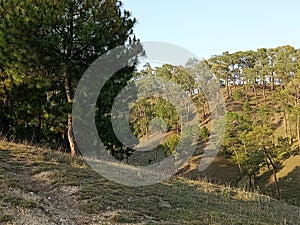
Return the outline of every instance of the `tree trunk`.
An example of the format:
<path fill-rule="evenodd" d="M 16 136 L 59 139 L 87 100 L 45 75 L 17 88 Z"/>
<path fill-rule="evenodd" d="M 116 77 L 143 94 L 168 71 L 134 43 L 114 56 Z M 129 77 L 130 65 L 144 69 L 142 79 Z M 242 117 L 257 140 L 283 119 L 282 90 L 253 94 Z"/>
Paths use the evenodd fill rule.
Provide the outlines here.
<path fill-rule="evenodd" d="M 229 84 L 228 79 L 226 76 L 225 83 L 227 95 L 228 100 L 230 97 L 229 88 Z"/>
<path fill-rule="evenodd" d="M 78 148 L 75 138 L 73 130 L 72 115 L 71 113 L 68 113 L 68 121 L 67 126 L 68 124 L 68 129 L 67 133 L 70 150 L 71 156 L 76 156 L 81 155 L 81 154 Z M 65 80 L 65 89 L 68 103 L 70 104 L 72 103 L 71 90 L 71 86 L 70 81 L 67 77 Z"/>
<path fill-rule="evenodd" d="M 296 123 L 297 134 L 298 146 L 300 152 L 300 129 L 299 120 L 299 116 L 297 116 Z"/>
<path fill-rule="evenodd" d="M 249 186 L 248 190 L 250 191 L 252 187 L 252 176 L 250 174 L 249 179 Z"/>
<path fill-rule="evenodd" d="M 300 128 L 299 121 L 300 123 L 299 118 L 300 120 L 298 112 L 296 112 L 296 130 L 298 145 L 298 149 L 300 152 Z M 298 107 L 299 105 L 300 90 L 297 88 L 296 94 L 297 93 L 296 97 L 295 106 Z"/>
<path fill-rule="evenodd" d="M 186 105 L 186 115 L 187 123 L 189 121 L 190 109 L 190 98 L 188 98 L 188 101 Z"/>
<path fill-rule="evenodd" d="M 268 153 L 265 147 L 263 148 L 264 150 L 264 152 L 270 163 L 271 164 L 274 178 L 274 182 L 275 186 L 278 199 L 280 200 L 281 198 L 280 190 L 277 178 L 276 171 L 276 166 L 273 161 L 271 156 Z"/>
<path fill-rule="evenodd" d="M 243 171 L 241 165 L 239 161 L 239 159 L 236 149 L 234 149 L 234 153 L 237 159 L 237 164 L 240 172 L 242 175 Z"/>
<path fill-rule="evenodd" d="M 254 83 L 253 85 L 253 91 L 255 95 L 256 109 L 258 106 L 257 93 L 256 87 Z"/>
<path fill-rule="evenodd" d="M 274 75 L 271 75 L 271 89 L 273 95 L 274 87 Z"/>
<path fill-rule="evenodd" d="M 285 131 L 285 135 L 287 142 L 288 145 L 289 143 L 288 128 L 288 126 L 286 114 L 287 113 L 283 112 L 284 116 Z"/>
<path fill-rule="evenodd" d="M 3 136 L 6 137 L 7 137 L 7 136 L 9 132 L 9 128 L 10 122 L 9 124 L 9 119 L 6 115 L 2 114 L 1 117 L 2 129 L 1 131 Z"/>
<path fill-rule="evenodd" d="M 7 107 L 8 109 L 7 102 L 5 101 L 3 101 L 1 105 L 1 109 L 0 120 L 1 118 L 2 129 L 0 130 L 3 136 L 5 137 L 7 136 L 9 132 L 10 122 L 8 117 L 7 116 Z"/>
<path fill-rule="evenodd" d="M 264 102 L 266 102 L 266 96 L 265 87 L 266 89 L 265 85 L 265 81 L 263 79 L 262 89 L 263 87 L 263 94 Z"/>
<path fill-rule="evenodd" d="M 238 73 L 238 79 L 237 77 L 238 81 L 238 86 L 241 86 L 242 83 L 241 78 L 241 74 L 240 70 L 241 71 L 239 66 L 238 71 L 237 75 Z"/>
<path fill-rule="evenodd" d="M 203 103 L 202 108 L 203 115 L 203 119 L 207 118 L 206 117 L 205 104 L 206 103 Z"/>
<path fill-rule="evenodd" d="M 253 175 L 253 179 L 252 186 L 255 191 L 256 188 L 256 183 L 257 179 L 256 175 Z"/>
<path fill-rule="evenodd" d="M 290 122 L 288 122 L 288 128 L 290 135 L 290 144 L 294 143 L 293 142 L 294 137 L 293 136 L 292 127 Z M 287 116 L 287 121 L 291 120 L 290 119 L 290 117 L 288 114 Z"/>
<path fill-rule="evenodd" d="M 271 96 L 275 96 L 274 95 L 274 90 L 275 90 L 274 86 L 275 84 L 273 72 L 272 71 L 271 80 Z M 275 107 L 275 99 L 272 97 L 272 105 L 274 109 Z"/>

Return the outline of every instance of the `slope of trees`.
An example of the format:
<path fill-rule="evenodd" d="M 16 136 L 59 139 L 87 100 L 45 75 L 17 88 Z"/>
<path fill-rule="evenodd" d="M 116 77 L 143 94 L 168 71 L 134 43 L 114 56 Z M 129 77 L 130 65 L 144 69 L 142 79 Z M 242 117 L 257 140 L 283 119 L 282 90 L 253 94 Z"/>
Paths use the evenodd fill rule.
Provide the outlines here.
<path fill-rule="evenodd" d="M 292 154 L 294 149 L 300 150 L 299 101 L 299 87 L 300 51 L 290 46 L 282 46 L 269 49 L 263 48 L 256 51 L 239 52 L 230 54 L 226 52 L 221 55 L 215 56 L 207 61 L 210 66 L 211 70 L 224 86 L 228 104 L 232 104 L 227 115 L 227 131 L 222 144 L 223 151 L 233 157 L 234 161 L 239 167 L 242 175 L 249 178 L 250 187 L 256 187 L 257 176 L 263 168 L 270 168 L 273 172 L 273 176 L 277 197 L 280 198 L 280 190 L 277 179 L 276 172 L 281 168 L 281 161 Z M 283 127 L 284 132 L 278 133 L 277 131 L 278 127 Z M 236 106 L 243 104 L 242 108 Z"/>
<path fill-rule="evenodd" d="M 0 131 L 3 136 L 20 140 L 27 140 L 52 146 L 61 146 L 70 150 L 72 155 L 79 154 L 73 135 L 72 126 L 71 109 L 74 92 L 77 84 L 85 70 L 96 58 L 119 45 L 138 42 L 132 33 L 136 21 L 129 12 L 123 9 L 120 1 L 114 0 L 92 1 L 86 0 L 76 1 L 70 0 L 52 1 L 48 0 L 28 1 L 6 0 L 0 3 Z M 258 174 L 263 168 L 268 167 L 272 169 L 278 196 L 280 195 L 276 174 L 282 159 L 292 153 L 291 148 L 296 145 L 300 150 L 300 51 L 291 46 L 281 46 L 276 48 L 262 48 L 255 51 L 241 51 L 234 53 L 225 52 L 204 61 L 191 60 L 184 66 L 165 65 L 155 68 L 148 64 L 140 71 L 135 71 L 134 66 L 125 68 L 114 75 L 100 92 L 96 112 L 96 119 L 99 135 L 114 157 L 118 158 L 128 151 L 116 138 L 110 121 L 112 104 L 119 91 L 133 78 L 152 76 L 165 78 L 180 85 L 196 106 L 199 114 L 199 123 L 209 120 L 211 112 L 204 89 L 208 82 L 209 75 L 205 73 L 207 65 L 224 90 L 228 103 L 239 103 L 240 99 L 244 99 L 243 109 L 237 111 L 233 109 L 227 113 L 227 131 L 221 148 L 231 156 L 239 167 L 242 175 L 248 177 L 251 186 L 255 186 Z M 165 142 L 167 155 L 174 150 L 181 130 L 180 119 L 173 106 L 165 99 L 155 96 L 151 98 L 143 99 L 135 104 L 130 116 L 133 133 L 138 137 L 148 135 L 151 129 L 155 127 L 171 133 L 170 139 Z M 199 135 L 206 140 L 210 133 L 204 126 Z M 189 117 L 191 102 L 185 102 L 184 109 Z M 283 135 L 275 135 L 276 130 L 281 124 L 284 128 Z M 166 124 L 162 125 L 156 117 L 162 118 Z M 279 117 L 278 125 L 273 121 Z"/>

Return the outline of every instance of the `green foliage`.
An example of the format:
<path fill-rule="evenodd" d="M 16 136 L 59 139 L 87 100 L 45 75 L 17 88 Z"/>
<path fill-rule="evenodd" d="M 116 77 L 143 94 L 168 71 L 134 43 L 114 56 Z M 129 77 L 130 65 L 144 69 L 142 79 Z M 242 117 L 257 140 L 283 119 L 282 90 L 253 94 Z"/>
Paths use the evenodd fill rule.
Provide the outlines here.
<path fill-rule="evenodd" d="M 168 136 L 166 140 L 163 144 L 163 146 L 165 150 L 165 154 L 168 155 L 172 154 L 175 150 L 178 145 L 180 137 L 176 134 L 170 134 L 172 135 Z"/>
<path fill-rule="evenodd" d="M 0 215 L 0 222 L 2 223 L 7 222 L 13 219 L 13 216 L 6 214 L 2 215 Z"/>
<path fill-rule="evenodd" d="M 114 157 L 118 158 L 118 155 L 123 155 L 124 148 L 122 143 L 118 139 L 115 135 L 111 122 L 111 112 L 114 101 L 118 94 L 120 90 L 126 86 L 128 81 L 132 78 L 134 67 L 126 67 L 116 73 L 109 79 L 101 90 L 96 104 L 96 117 L 95 121 L 99 136 L 106 147 Z M 143 123 L 142 129 L 146 128 Z M 138 122 L 142 123 L 145 121 L 140 121 Z M 137 127 L 133 127 L 133 129 L 137 129 Z"/>
<path fill-rule="evenodd" d="M 0 200 L 3 202 L 8 203 L 15 206 L 19 206 L 25 208 L 34 208 L 36 207 L 36 203 L 32 200 L 27 200 L 17 197 L 9 195 L 0 195 Z"/>
<path fill-rule="evenodd" d="M 117 0 L 107 1 L 95 1 L 85 0 L 81 1 L 65 0 L 58 1 L 44 0 L 30 1 L 7 0 L 1 1 L 0 8 L 0 111 L 0 131 L 4 136 L 33 141 L 47 143 L 53 146 L 61 145 L 66 146 L 67 117 L 71 110 L 71 103 L 76 86 L 83 73 L 92 62 L 101 55 L 118 46 L 130 43 L 138 43 L 133 34 L 133 28 L 136 21 L 127 10 L 123 9 L 122 2 Z M 105 90 L 109 90 L 103 97 L 108 101 L 107 105 L 99 110 L 100 116 L 104 116 L 108 111 L 112 99 L 125 83 L 133 76 L 131 67 L 119 72 L 115 81 L 111 80 Z M 70 96 L 66 95 L 67 85 L 70 91 Z M 106 122 L 104 126 L 110 126 Z"/>
<path fill-rule="evenodd" d="M 283 160 L 288 158 L 289 157 L 293 155 L 291 148 L 292 147 L 289 143 L 288 139 L 283 137 L 278 137 L 277 140 L 277 144 L 275 150 L 277 152 L 274 152 L 276 156 L 279 160 Z"/>
<path fill-rule="evenodd" d="M 255 182 L 257 176 L 261 170 L 263 168 L 268 164 L 270 159 L 275 163 L 280 163 L 282 149 L 279 149 L 279 145 L 274 147 L 273 134 L 270 124 L 270 119 L 272 112 L 265 107 L 260 107 L 255 111 L 250 109 L 248 104 L 244 104 L 243 111 L 241 112 L 231 112 L 227 114 L 227 129 L 223 146 L 224 152 L 232 154 L 233 160 L 239 167 L 242 175 L 247 176 Z"/>
<path fill-rule="evenodd" d="M 136 103 L 133 108 L 131 112 L 131 126 L 135 135 L 139 137 L 145 136 L 150 134 L 151 126 L 155 126 L 152 128 L 156 128 L 163 131 L 176 131 L 180 129 L 179 118 L 178 114 L 176 111 L 175 107 L 171 105 L 171 103 L 161 98 L 152 97 L 152 98 L 143 99 Z"/>
<path fill-rule="evenodd" d="M 233 99 L 234 101 L 238 101 L 242 99 L 242 93 L 239 91 L 234 91 L 233 94 Z"/>
<path fill-rule="evenodd" d="M 209 129 L 205 126 L 204 126 L 200 128 L 199 136 L 200 138 L 203 142 L 207 142 L 209 137 L 210 137 L 210 133 Z"/>
<path fill-rule="evenodd" d="M 56 147 L 61 146 L 66 147 L 67 142 L 68 116 L 71 112 L 73 93 L 84 71 L 97 57 L 118 46 L 138 42 L 132 32 L 136 21 L 127 10 L 123 9 L 122 2 L 117 0 L 108 1 L 36 0 L 21 1 L 15 0 L 4 0 L 0 5 L 0 131 L 3 136 L 43 143 Z M 275 48 L 262 48 L 255 51 L 241 51 L 233 53 L 226 52 L 212 57 L 204 62 L 192 59 L 184 67 L 167 64 L 153 69 L 148 63 L 141 72 L 134 71 L 134 66 L 125 68 L 115 74 L 105 85 L 101 91 L 96 106 L 96 124 L 100 138 L 113 155 L 128 151 L 117 139 L 112 128 L 111 119 L 111 110 L 114 99 L 131 78 L 153 77 L 165 78 L 179 85 L 194 102 L 203 120 L 210 116 L 210 109 L 206 97 L 205 88 L 211 84 L 207 66 L 218 82 L 225 85 L 227 96 L 240 103 L 244 96 L 249 100 L 248 92 L 251 88 L 256 100 L 254 108 L 248 100 L 244 103 L 242 112 L 231 112 L 227 114 L 228 126 L 222 148 L 233 156 L 235 161 L 248 175 L 255 176 L 259 168 L 264 166 L 262 149 L 266 149 L 267 153 L 277 161 L 291 154 L 288 150 L 296 138 L 300 149 L 300 51 L 288 45 Z M 178 141 L 177 135 L 181 132 L 181 113 L 188 117 L 191 102 L 186 102 L 182 112 L 176 112 L 176 109 L 168 100 L 155 96 L 141 100 L 134 105 L 130 117 L 130 123 L 134 134 L 139 138 L 149 134 L 154 130 L 173 132 L 164 145 L 169 153 L 173 152 Z M 265 91 L 269 85 L 272 91 L 280 87 L 279 94 L 271 99 L 276 111 L 284 114 L 285 138 L 274 141 L 274 124 L 272 124 L 273 112 L 266 103 Z M 206 127 L 202 127 L 199 134 L 202 140 L 206 141 L 211 133 Z M 262 91 L 265 105 L 261 107 L 257 101 L 260 89 Z M 244 92 L 236 87 L 244 84 Z M 147 82 L 143 87 L 150 92 Z M 70 97 L 67 92 L 67 85 L 70 89 Z M 224 121 L 219 121 L 221 126 Z"/>

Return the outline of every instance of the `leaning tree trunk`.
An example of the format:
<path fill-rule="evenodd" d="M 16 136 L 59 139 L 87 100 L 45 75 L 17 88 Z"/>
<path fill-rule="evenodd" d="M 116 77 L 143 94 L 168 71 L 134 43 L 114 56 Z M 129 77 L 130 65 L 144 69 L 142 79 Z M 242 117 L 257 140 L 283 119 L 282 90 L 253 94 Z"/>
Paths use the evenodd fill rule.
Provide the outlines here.
<path fill-rule="evenodd" d="M 68 121 L 67 126 L 68 124 L 68 129 L 67 133 L 71 156 L 76 156 L 81 155 L 78 147 L 76 142 L 73 130 L 72 115 L 71 113 L 68 113 Z M 65 89 L 68 103 L 71 104 L 72 104 L 71 90 L 71 86 L 70 81 L 67 77 L 65 80 Z"/>
<path fill-rule="evenodd" d="M 239 161 L 238 155 L 236 150 L 234 148 L 234 153 L 237 159 L 237 164 L 240 172 L 242 175 L 243 171 L 241 165 Z"/>
<path fill-rule="evenodd" d="M 269 161 L 272 167 L 273 174 L 274 178 L 274 182 L 275 186 L 278 199 L 280 200 L 281 198 L 280 190 L 278 181 L 276 171 L 276 166 L 272 159 L 272 157 L 268 153 L 265 147 L 263 149 L 265 154 Z"/>

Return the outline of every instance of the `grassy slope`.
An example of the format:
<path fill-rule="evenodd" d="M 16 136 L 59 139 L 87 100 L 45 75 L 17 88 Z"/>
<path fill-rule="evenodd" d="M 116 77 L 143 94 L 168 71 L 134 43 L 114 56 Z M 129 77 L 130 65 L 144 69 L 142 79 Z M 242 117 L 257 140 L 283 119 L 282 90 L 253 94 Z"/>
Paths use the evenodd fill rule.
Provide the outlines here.
<path fill-rule="evenodd" d="M 84 161 L 78 158 L 71 158 L 67 155 L 24 145 L 18 145 L 0 141 L 0 223 L 7 224 L 223 224 L 299 224 L 300 218 L 300 208 L 288 205 L 265 196 L 198 181 L 191 181 L 181 178 L 174 178 L 156 185 L 144 187 L 127 187 L 116 184 L 107 180 L 88 168 Z"/>
<path fill-rule="evenodd" d="M 283 161 L 282 165 L 282 169 L 277 172 L 277 176 L 279 180 L 279 184 L 281 192 L 282 199 L 288 203 L 300 206 L 300 155 L 295 155 Z M 262 191 L 270 196 L 275 195 L 275 190 L 274 186 L 273 177 L 271 171 L 264 171 L 260 177 L 259 183 L 262 187 Z"/>

